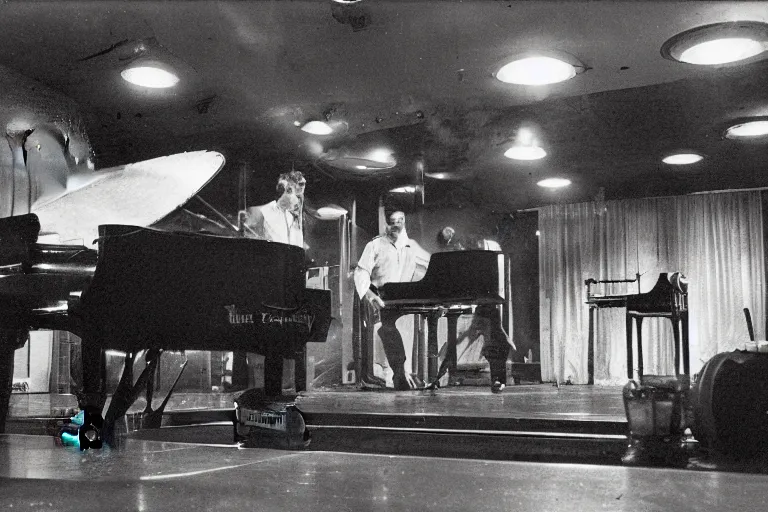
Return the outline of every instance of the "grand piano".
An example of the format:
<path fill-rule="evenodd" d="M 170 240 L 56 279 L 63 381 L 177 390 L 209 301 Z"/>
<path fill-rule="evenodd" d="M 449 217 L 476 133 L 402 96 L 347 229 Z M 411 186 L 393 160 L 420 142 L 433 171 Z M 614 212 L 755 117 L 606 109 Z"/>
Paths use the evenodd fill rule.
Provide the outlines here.
<path fill-rule="evenodd" d="M 142 350 L 234 350 L 265 354 L 265 395 L 281 395 L 283 357 L 303 360 L 307 342 L 324 342 L 331 320 L 331 299 L 329 290 L 306 289 L 304 251 L 297 247 L 260 240 L 164 231 L 125 225 L 101 225 L 98 230 L 98 251 L 83 246 L 38 244 L 40 225 L 35 214 L 0 219 L 0 326 L 5 342 L 23 346 L 26 335 L 13 335 L 32 329 L 68 330 L 82 338 L 84 395 L 91 402 L 104 398 L 103 350 L 114 349 L 132 353 Z M 297 364 L 296 390 L 304 389 L 303 364 Z"/>
<path fill-rule="evenodd" d="M 589 384 L 593 383 L 594 338 L 597 309 L 622 307 L 626 308 L 627 371 L 631 381 L 634 377 L 633 338 L 633 319 L 637 326 L 637 335 L 638 373 L 642 378 L 644 371 L 643 365 L 642 322 L 645 317 L 659 317 L 671 319 L 674 339 L 674 357 L 675 373 L 680 373 L 681 348 L 683 363 L 683 373 L 688 375 L 690 371 L 689 356 L 689 345 L 687 279 L 680 271 L 671 273 L 661 273 L 653 288 L 648 293 L 628 294 L 600 294 L 592 293 L 592 286 L 598 284 L 631 283 L 639 280 L 639 276 L 634 280 L 602 280 L 588 279 L 584 282 L 587 289 L 587 303 L 590 309 L 588 349 L 589 353 Z"/>
<path fill-rule="evenodd" d="M 380 296 L 387 306 L 407 314 L 419 314 L 427 317 L 428 333 L 426 357 L 427 380 L 433 382 L 438 378 L 438 346 L 437 327 L 439 318 L 446 316 L 448 332 L 446 361 L 456 363 L 457 320 L 460 315 L 473 312 L 476 306 L 496 306 L 504 304 L 508 293 L 508 267 L 503 253 L 483 250 L 468 250 L 432 254 L 426 273 L 421 280 L 412 282 L 388 283 L 378 289 Z M 419 374 L 424 376 L 423 357 L 418 357 Z"/>

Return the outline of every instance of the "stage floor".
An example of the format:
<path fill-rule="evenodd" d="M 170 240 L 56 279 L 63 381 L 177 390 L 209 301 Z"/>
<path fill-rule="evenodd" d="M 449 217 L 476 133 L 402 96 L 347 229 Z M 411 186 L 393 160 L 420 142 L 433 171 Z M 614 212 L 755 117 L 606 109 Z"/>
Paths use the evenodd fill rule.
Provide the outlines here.
<path fill-rule="evenodd" d="M 620 387 L 575 385 L 556 387 L 550 384 L 508 386 L 500 395 L 491 393 L 489 387 L 459 386 L 439 389 L 435 391 L 398 391 L 388 390 L 366 391 L 353 386 L 344 386 L 317 389 L 299 394 L 297 402 L 304 413 L 354 413 L 431 415 L 490 418 L 569 419 L 626 422 Z M 38 394 L 15 394 L 11 396 L 10 418 L 49 417 L 62 417 L 62 411 L 78 407 L 74 395 Z M 233 408 L 233 399 L 238 393 L 180 393 L 173 394 L 165 410 L 167 413 L 196 410 L 229 409 Z M 129 411 L 141 412 L 146 404 L 142 396 Z M 152 404 L 156 407 L 165 396 L 157 393 Z"/>
<path fill-rule="evenodd" d="M 303 412 L 314 413 L 350 412 L 372 414 L 400 414 L 465 417 L 530 419 L 599 421 L 626 422 L 621 387 L 574 385 L 556 387 L 550 384 L 508 386 L 501 394 L 492 394 L 489 387 L 458 386 L 439 389 L 435 391 L 367 391 L 337 388 L 319 390 L 301 394 L 296 402 Z"/>
<path fill-rule="evenodd" d="M 126 439 L 121 448 L 81 452 L 73 448 L 56 446 L 52 437 L 0 434 L 0 510 L 81 511 L 85 510 L 176 511 L 202 510 L 349 511 L 462 511 L 466 510 L 501 511 L 676 511 L 765 510 L 768 506 L 768 475 L 761 475 L 588 465 L 450 459 L 321 452 L 294 452 Z"/>

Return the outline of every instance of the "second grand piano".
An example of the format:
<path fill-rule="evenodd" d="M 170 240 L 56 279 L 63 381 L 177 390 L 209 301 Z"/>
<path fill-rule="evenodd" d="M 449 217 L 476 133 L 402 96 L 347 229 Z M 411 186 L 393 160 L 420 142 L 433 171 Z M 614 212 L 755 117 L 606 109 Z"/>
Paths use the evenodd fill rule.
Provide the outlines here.
<path fill-rule="evenodd" d="M 446 316 L 448 323 L 448 347 L 455 351 L 458 317 L 462 314 L 471 313 L 475 306 L 495 306 L 504 304 L 508 293 L 508 268 L 504 254 L 500 252 L 479 250 L 436 253 L 432 255 L 426 273 L 422 279 L 414 282 L 388 283 L 379 288 L 379 294 L 388 307 L 394 308 L 406 313 L 425 315 L 428 323 L 427 360 L 426 376 L 428 381 L 432 381 L 438 376 L 438 350 L 437 325 L 440 317 Z M 419 374 L 424 375 L 423 358 L 419 357 Z M 448 357 L 455 359 L 455 354 L 449 353 Z"/>

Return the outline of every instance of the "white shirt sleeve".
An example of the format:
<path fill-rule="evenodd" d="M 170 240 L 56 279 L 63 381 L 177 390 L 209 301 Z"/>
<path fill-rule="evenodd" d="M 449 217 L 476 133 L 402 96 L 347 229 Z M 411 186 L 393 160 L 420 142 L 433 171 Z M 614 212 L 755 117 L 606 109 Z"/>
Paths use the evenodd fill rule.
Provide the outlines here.
<path fill-rule="evenodd" d="M 362 299 L 369 288 L 371 283 L 371 273 L 375 263 L 375 256 L 372 242 L 369 242 L 365 247 L 363 252 L 358 262 L 354 272 L 354 277 L 355 285 L 358 296 Z"/>

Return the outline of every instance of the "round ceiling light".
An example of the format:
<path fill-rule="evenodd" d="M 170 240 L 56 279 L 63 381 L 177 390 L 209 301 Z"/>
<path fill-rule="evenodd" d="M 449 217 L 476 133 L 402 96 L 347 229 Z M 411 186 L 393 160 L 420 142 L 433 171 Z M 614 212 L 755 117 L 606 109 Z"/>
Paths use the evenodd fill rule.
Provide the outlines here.
<path fill-rule="evenodd" d="M 540 181 L 536 184 L 545 188 L 551 188 L 553 189 L 566 187 L 570 185 L 571 181 L 567 179 L 563 178 L 548 178 Z"/>
<path fill-rule="evenodd" d="M 760 22 L 740 21 L 701 26 L 681 33 L 666 41 L 661 49 L 662 56 L 670 60 L 699 65 L 720 65 L 741 62 L 759 56 L 768 50 L 768 24 Z"/>
<path fill-rule="evenodd" d="M 309 121 L 301 127 L 301 130 L 308 133 L 316 135 L 327 135 L 333 133 L 333 129 L 328 123 L 321 121 Z"/>
<path fill-rule="evenodd" d="M 544 158 L 547 154 L 545 150 L 538 146 L 515 145 L 505 151 L 504 156 L 511 159 L 522 160 L 536 160 Z"/>
<path fill-rule="evenodd" d="M 332 204 L 318 208 L 317 213 L 319 217 L 323 220 L 329 220 L 336 219 L 348 213 L 346 209 L 340 206 Z"/>
<path fill-rule="evenodd" d="M 577 73 L 577 69 L 570 63 L 554 57 L 541 55 L 519 58 L 501 67 L 495 75 L 497 79 L 506 83 L 539 86 L 561 82 L 573 78 Z"/>
<path fill-rule="evenodd" d="M 728 128 L 725 133 L 725 137 L 731 139 L 748 139 L 767 136 L 768 134 L 768 120 L 755 120 L 736 124 Z"/>
<path fill-rule="evenodd" d="M 670 155 L 661 160 L 665 163 L 672 165 L 687 165 L 695 163 L 701 161 L 704 157 L 700 155 L 695 153 L 679 153 L 677 154 Z"/>
<path fill-rule="evenodd" d="M 123 79 L 133 84 L 149 88 L 169 88 L 174 86 L 179 82 L 179 78 L 174 74 L 162 68 L 151 65 L 142 65 L 125 69 L 120 73 Z"/>

